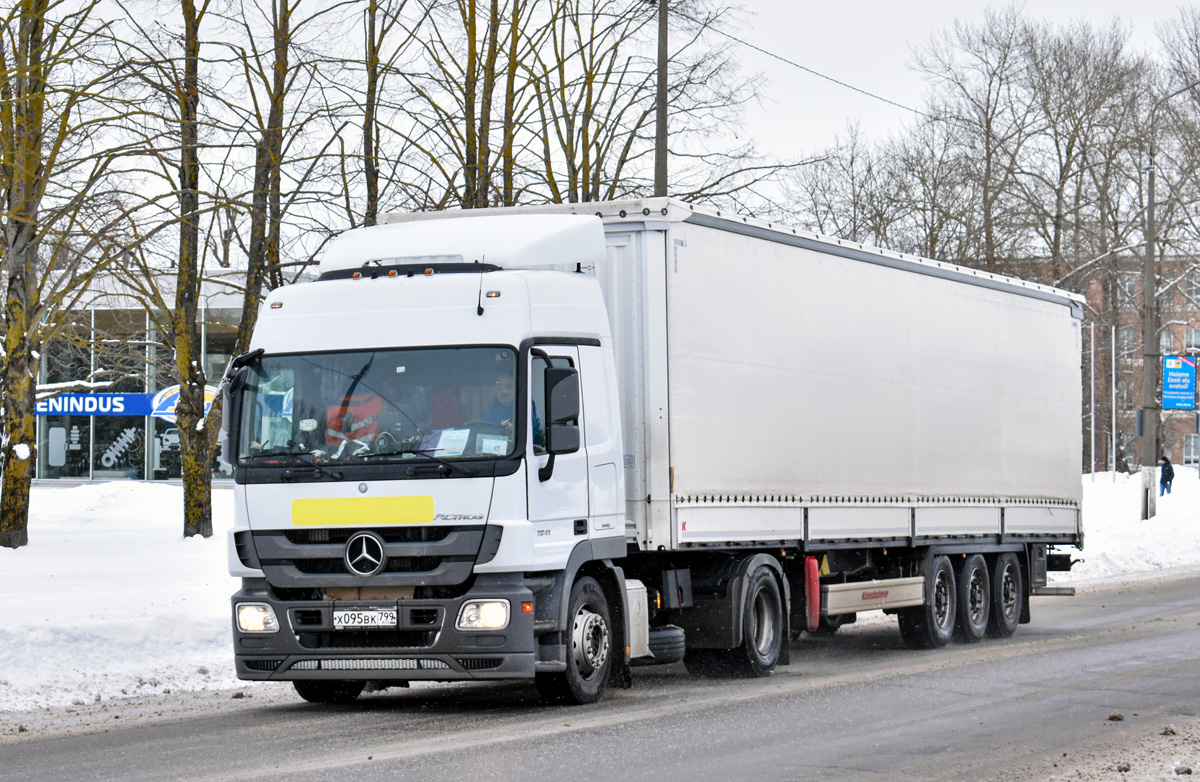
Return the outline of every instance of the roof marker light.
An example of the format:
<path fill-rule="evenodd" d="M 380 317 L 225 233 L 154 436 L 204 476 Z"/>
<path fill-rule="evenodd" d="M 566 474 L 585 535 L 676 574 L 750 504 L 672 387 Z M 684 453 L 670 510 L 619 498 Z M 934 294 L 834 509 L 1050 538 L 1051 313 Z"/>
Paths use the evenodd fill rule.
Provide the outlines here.
<path fill-rule="evenodd" d="M 362 278 L 362 274 L 359 272 L 353 272 L 352 275 L 352 279 L 357 279 L 355 280 Z"/>
<path fill-rule="evenodd" d="M 424 272 L 425 276 L 431 276 L 434 274 L 434 270 L 431 268 L 426 268 Z"/>
<path fill-rule="evenodd" d="M 391 270 L 387 273 L 389 278 L 393 278 L 397 276 L 397 271 L 395 270 Z"/>

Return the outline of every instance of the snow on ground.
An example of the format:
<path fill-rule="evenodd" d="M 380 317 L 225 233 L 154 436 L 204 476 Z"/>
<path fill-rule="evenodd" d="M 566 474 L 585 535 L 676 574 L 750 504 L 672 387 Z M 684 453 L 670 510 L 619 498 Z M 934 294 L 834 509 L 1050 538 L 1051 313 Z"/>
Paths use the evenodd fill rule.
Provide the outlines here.
<path fill-rule="evenodd" d="M 14 550 L 0 548 L 0 711 L 87 704 L 126 696 L 238 686 L 233 670 L 229 599 L 237 584 L 227 573 L 225 535 L 233 520 L 233 491 L 219 488 L 213 491 L 214 536 L 183 538 L 182 488 L 164 484 L 114 482 L 67 488 L 37 486 L 32 491 L 28 546 Z"/>
<path fill-rule="evenodd" d="M 233 492 L 224 487 L 213 491 L 213 538 L 182 538 L 182 489 L 175 485 L 117 482 L 68 488 L 40 486 L 33 488 L 28 546 L 15 550 L 0 548 L 0 712 L 97 703 L 128 696 L 241 687 L 233 672 L 229 597 L 238 585 L 226 572 L 226 532 L 233 522 Z M 1170 569 L 1200 569 L 1200 482 L 1195 469 L 1177 467 L 1174 494 L 1161 499 L 1155 519 L 1139 521 L 1139 477 L 1107 473 L 1083 477 L 1085 542 L 1084 559 L 1070 574 L 1056 576 L 1054 584 L 1095 584 L 1153 578 Z"/>

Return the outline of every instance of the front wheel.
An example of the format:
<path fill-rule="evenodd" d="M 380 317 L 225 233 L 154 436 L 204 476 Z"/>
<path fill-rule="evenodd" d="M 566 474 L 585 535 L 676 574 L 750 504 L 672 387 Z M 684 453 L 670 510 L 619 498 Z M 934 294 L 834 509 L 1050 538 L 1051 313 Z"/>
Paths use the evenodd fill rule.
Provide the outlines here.
<path fill-rule="evenodd" d="M 576 581 L 571 591 L 568 614 L 566 670 L 562 672 L 537 674 L 535 681 L 537 688 L 544 698 L 555 703 L 580 705 L 594 703 L 604 695 L 612 665 L 613 641 L 608 604 L 599 583 L 591 577 L 583 577 Z"/>

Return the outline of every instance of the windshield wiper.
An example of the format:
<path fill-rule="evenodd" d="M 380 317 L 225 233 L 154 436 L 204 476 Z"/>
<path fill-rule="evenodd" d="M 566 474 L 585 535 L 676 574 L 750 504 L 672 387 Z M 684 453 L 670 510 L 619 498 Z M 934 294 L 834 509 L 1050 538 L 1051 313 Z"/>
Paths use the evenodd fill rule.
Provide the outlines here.
<path fill-rule="evenodd" d="M 301 464 L 309 466 L 317 466 L 317 462 L 313 459 L 311 451 L 293 451 L 280 449 L 268 451 L 257 454 L 253 454 L 241 457 L 241 461 L 258 461 L 291 457 Z"/>
<path fill-rule="evenodd" d="M 385 457 L 389 456 L 396 457 L 413 454 L 421 456 L 448 468 L 454 469 L 465 475 L 474 474 L 464 466 L 447 459 L 434 455 L 434 451 L 443 449 L 418 449 L 406 449 L 395 451 L 378 452 L 361 454 L 356 458 L 367 459 Z"/>

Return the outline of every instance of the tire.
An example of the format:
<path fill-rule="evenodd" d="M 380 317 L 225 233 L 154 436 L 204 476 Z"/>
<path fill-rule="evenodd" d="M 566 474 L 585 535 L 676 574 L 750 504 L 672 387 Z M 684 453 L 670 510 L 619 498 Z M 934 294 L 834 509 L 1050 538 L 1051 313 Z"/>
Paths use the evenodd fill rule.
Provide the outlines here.
<path fill-rule="evenodd" d="M 614 653 L 612 626 L 607 601 L 599 584 L 595 579 L 586 576 L 577 580 L 571 589 L 568 613 L 566 668 L 564 672 L 537 674 L 535 681 L 539 691 L 546 700 L 553 703 L 580 705 L 594 703 L 602 698 L 606 690 Z"/>
<path fill-rule="evenodd" d="M 927 575 L 925 601 L 924 605 L 901 609 L 897 613 L 901 635 L 906 645 L 914 649 L 933 649 L 945 646 L 953 635 L 956 617 L 956 583 L 953 569 L 945 555 L 933 558 Z"/>
<path fill-rule="evenodd" d="M 857 617 L 856 613 L 822 616 L 819 620 L 818 627 L 813 631 L 813 635 L 820 637 L 828 637 L 832 636 L 837 632 L 839 628 L 845 625 L 854 623 Z"/>
<path fill-rule="evenodd" d="M 967 557 L 962 564 L 957 575 L 957 619 L 954 632 L 954 640 L 961 643 L 974 643 L 983 639 L 990 617 L 991 595 L 989 574 L 986 562 L 981 555 L 975 554 Z"/>
<path fill-rule="evenodd" d="M 765 677 L 771 675 L 778 662 L 784 638 L 783 604 L 779 584 L 770 568 L 760 565 L 748 577 L 742 613 L 742 643 L 734 649 L 694 649 L 687 652 L 684 661 L 686 669 L 694 675 L 711 676 Z"/>
<path fill-rule="evenodd" d="M 987 627 L 987 636 L 994 638 L 1007 638 L 1012 636 L 1016 630 L 1023 612 L 1024 591 L 1023 578 L 1019 560 L 1014 553 L 1008 552 L 998 556 L 993 566 L 991 574 L 991 606 L 990 617 Z"/>
<path fill-rule="evenodd" d="M 312 703 L 341 704 L 353 702 L 365 688 L 366 681 L 312 680 L 295 680 L 293 685 L 297 693 L 305 700 Z"/>
<path fill-rule="evenodd" d="M 686 651 L 685 633 L 682 628 L 672 625 L 661 626 L 649 630 L 649 648 L 654 657 L 653 664 L 666 664 L 679 662 L 684 659 Z"/>

